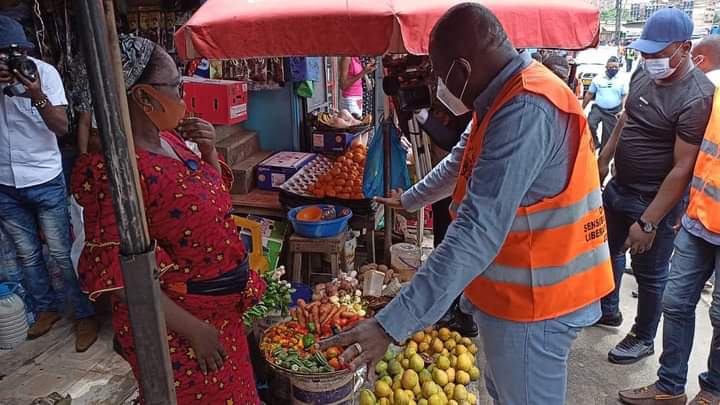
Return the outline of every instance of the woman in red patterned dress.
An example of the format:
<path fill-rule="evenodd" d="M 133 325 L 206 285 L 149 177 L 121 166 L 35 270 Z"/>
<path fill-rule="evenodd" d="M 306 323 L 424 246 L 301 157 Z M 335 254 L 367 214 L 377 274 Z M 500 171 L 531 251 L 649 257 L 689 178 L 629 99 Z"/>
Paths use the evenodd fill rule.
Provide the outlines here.
<path fill-rule="evenodd" d="M 232 205 L 229 190 L 232 179 L 231 171 L 219 159 L 214 144 L 215 133 L 211 124 L 198 119 L 181 120 L 186 110 L 179 93 L 181 80 L 173 60 L 162 48 L 143 38 L 123 37 L 120 43 L 140 180 L 150 235 L 157 242 L 156 257 L 161 272 L 162 306 L 167 324 L 168 341 L 178 404 L 197 403 L 231 405 L 259 404 L 241 312 L 258 300 L 266 287 L 256 273 L 248 270 L 246 254 L 231 216 Z M 96 153 L 82 155 L 77 161 L 72 178 L 73 196 L 84 209 L 85 244 L 79 266 L 82 285 L 93 300 L 106 291 L 113 294 L 113 325 L 117 339 L 137 378 L 138 370 L 119 260 L 119 233 L 116 224 L 103 157 Z M 196 142 L 199 150 L 197 155 L 186 146 L 185 140 Z M 179 135 L 170 131 L 177 126 Z"/>

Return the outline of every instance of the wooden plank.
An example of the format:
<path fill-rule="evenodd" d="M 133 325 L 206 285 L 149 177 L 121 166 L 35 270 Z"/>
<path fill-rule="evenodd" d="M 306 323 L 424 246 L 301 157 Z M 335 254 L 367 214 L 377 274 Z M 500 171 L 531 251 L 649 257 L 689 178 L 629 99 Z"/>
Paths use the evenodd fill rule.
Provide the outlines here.
<path fill-rule="evenodd" d="M 258 189 L 254 189 L 249 194 L 232 194 L 233 206 L 241 206 L 256 208 L 262 208 L 283 211 L 283 208 L 279 200 L 279 193 L 275 191 L 270 191 Z"/>

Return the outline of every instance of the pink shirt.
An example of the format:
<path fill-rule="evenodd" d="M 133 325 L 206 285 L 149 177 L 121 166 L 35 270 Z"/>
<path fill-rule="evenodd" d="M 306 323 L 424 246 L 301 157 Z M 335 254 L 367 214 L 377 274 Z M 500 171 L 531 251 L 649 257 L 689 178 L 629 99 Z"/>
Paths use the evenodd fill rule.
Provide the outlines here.
<path fill-rule="evenodd" d="M 342 92 L 343 97 L 362 97 L 363 93 L 362 83 L 362 79 L 359 79 L 348 88 Z M 362 72 L 363 67 L 358 57 L 352 57 L 351 62 L 348 67 L 348 77 L 354 76 Z"/>

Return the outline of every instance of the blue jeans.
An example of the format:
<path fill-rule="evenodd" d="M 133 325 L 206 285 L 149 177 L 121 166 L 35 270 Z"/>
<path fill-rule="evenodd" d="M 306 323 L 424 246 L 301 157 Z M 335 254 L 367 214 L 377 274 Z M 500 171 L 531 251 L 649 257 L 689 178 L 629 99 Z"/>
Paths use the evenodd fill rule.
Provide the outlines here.
<path fill-rule="evenodd" d="M 687 379 L 688 363 L 694 339 L 695 323 L 695 310 L 706 282 L 715 272 L 716 280 L 713 298 L 709 313 L 714 332 L 708 362 L 708 371 L 699 376 L 701 388 L 716 395 L 720 395 L 720 291 L 717 278 L 720 273 L 720 246 L 713 245 L 681 228 L 675 243 L 675 251 L 663 302 L 664 325 L 663 330 L 663 352 L 660 358 L 661 367 L 658 372 L 659 379 L 657 385 L 661 390 L 670 394 L 680 394 L 684 392 Z"/>
<path fill-rule="evenodd" d="M 460 308 L 464 313 L 472 314 L 478 327 L 486 360 L 484 377 L 488 393 L 498 405 L 565 405 L 567 378 L 567 362 L 571 346 L 582 327 L 593 324 L 599 318 L 600 312 L 597 303 L 560 318 L 543 321 L 523 323 L 499 319 L 482 312 L 463 296 L 460 301 Z"/>
<path fill-rule="evenodd" d="M 20 189 L 8 186 L 0 185 L 0 222 L 9 237 L 13 240 L 20 263 L 24 271 L 29 293 L 35 312 L 58 312 L 62 306 L 57 297 L 69 296 L 73 306 L 76 319 L 88 318 L 94 315 L 94 309 L 86 294 L 82 293 L 70 258 L 71 242 L 67 192 L 63 174 L 44 184 Z M 44 234 L 49 250 L 49 254 L 56 264 L 54 274 L 50 274 L 43 256 L 39 230 Z"/>
<path fill-rule="evenodd" d="M 637 313 L 633 330 L 638 338 L 648 343 L 652 343 L 656 335 L 662 311 L 661 301 L 667 280 L 675 235 L 673 227 L 677 218 L 678 209 L 674 208 L 659 224 L 652 247 L 646 253 L 631 255 L 632 269 L 638 283 L 638 294 Z M 625 258 L 623 248 L 631 226 L 639 219 L 651 202 L 640 194 L 612 180 L 604 190 L 603 197 L 608 234 L 608 241 L 615 281 L 615 290 L 602 300 L 603 315 L 608 316 L 619 316 L 619 295 L 622 277 L 625 269 Z"/>

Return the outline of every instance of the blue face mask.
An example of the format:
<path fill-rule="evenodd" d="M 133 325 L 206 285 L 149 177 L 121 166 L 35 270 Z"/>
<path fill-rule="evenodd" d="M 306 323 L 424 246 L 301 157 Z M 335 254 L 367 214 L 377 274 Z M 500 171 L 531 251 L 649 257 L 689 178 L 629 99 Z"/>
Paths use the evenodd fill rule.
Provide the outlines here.
<path fill-rule="evenodd" d="M 612 78 L 616 76 L 619 71 L 619 69 L 617 68 L 608 68 L 606 71 L 607 76 L 612 79 Z"/>

